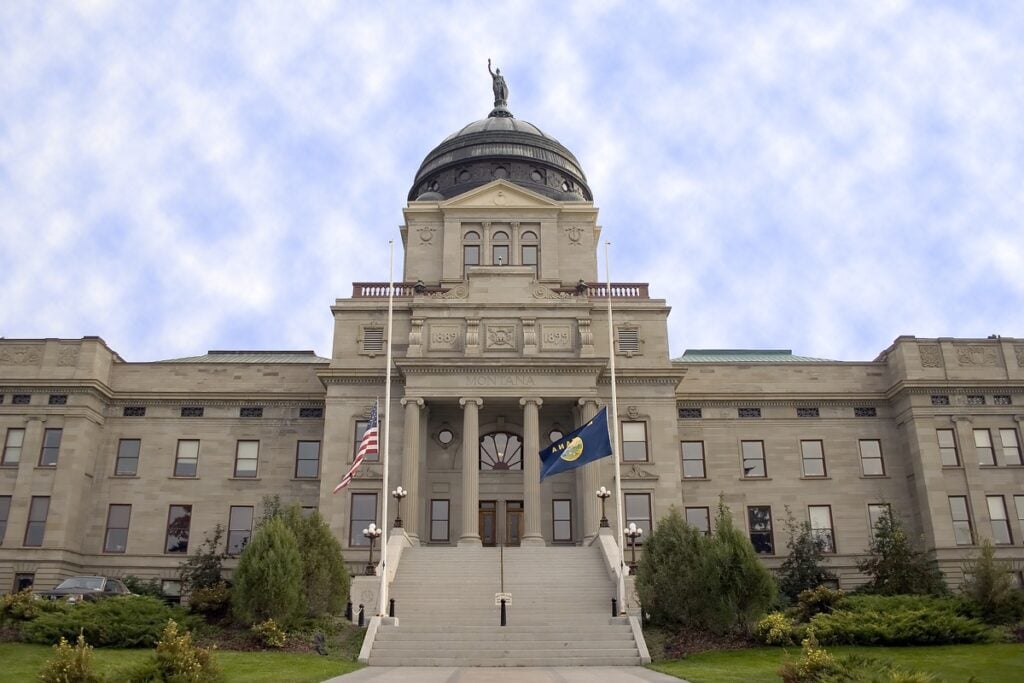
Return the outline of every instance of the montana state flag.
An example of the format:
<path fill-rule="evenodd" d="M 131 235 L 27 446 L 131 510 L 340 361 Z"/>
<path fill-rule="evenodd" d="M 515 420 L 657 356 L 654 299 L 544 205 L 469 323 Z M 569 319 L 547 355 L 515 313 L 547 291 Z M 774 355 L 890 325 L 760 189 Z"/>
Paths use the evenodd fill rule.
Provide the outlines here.
<path fill-rule="evenodd" d="M 595 417 L 579 428 L 540 451 L 541 463 L 541 481 L 549 476 L 573 469 L 612 454 L 613 450 L 610 443 L 606 408 L 602 408 Z"/>

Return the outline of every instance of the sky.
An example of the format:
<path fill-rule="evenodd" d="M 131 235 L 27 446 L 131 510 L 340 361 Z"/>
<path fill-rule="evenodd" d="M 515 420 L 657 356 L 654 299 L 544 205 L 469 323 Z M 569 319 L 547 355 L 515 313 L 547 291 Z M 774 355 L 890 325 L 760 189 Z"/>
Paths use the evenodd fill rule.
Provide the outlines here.
<path fill-rule="evenodd" d="M 0 338 L 100 336 L 128 362 L 199 355 L 210 349 L 309 349 L 330 356 L 333 300 L 351 295 L 351 282 L 388 280 L 388 239 L 400 244 L 401 209 L 420 161 L 441 139 L 491 110 L 490 57 L 510 88 L 509 109 L 571 148 L 586 171 L 612 255 L 612 280 L 651 282 L 651 296 L 667 300 L 672 355 L 690 348 L 787 348 L 802 356 L 871 361 L 898 336 L 1024 336 L 1024 2 L 630 2 L 217 2 L 9 2 L 0 5 Z"/>

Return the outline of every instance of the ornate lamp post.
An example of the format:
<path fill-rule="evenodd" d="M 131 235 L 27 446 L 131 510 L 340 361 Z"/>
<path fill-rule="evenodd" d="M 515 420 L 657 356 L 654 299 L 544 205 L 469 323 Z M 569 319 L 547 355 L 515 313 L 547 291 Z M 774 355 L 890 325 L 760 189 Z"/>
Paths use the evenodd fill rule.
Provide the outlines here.
<path fill-rule="evenodd" d="M 384 533 L 373 523 L 371 523 L 368 528 L 363 529 L 362 534 L 370 541 L 369 557 L 365 572 L 366 576 L 373 576 L 377 573 L 375 571 L 375 566 L 372 559 L 373 555 L 374 542 Z"/>
<path fill-rule="evenodd" d="M 635 523 L 630 523 L 628 527 L 624 531 L 625 536 L 630 540 L 631 552 L 630 575 L 635 575 L 637 565 L 635 551 L 636 542 L 643 532 L 642 528 L 637 527 Z"/>
<path fill-rule="evenodd" d="M 400 508 L 401 500 L 408 495 L 408 491 L 399 486 L 391 492 L 391 496 L 396 500 L 396 517 L 393 526 L 396 528 L 403 528 L 403 522 L 400 515 Z"/>
<path fill-rule="evenodd" d="M 600 526 L 602 528 L 608 528 L 609 524 L 606 514 L 606 500 L 613 494 L 603 486 L 596 491 L 596 495 L 601 501 L 602 517 L 601 515 Z"/>

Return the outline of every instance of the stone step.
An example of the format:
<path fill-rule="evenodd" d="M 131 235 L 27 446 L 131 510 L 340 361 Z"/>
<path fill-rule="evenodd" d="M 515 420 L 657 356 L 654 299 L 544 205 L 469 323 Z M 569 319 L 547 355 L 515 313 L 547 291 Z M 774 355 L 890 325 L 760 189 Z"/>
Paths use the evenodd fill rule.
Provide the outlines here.
<path fill-rule="evenodd" d="M 568 622 L 557 624 L 535 625 L 510 625 L 502 628 L 496 624 L 477 626 L 463 624 L 439 625 L 435 622 L 431 625 L 407 625 L 405 620 L 400 619 L 400 626 L 382 626 L 377 632 L 384 634 L 388 633 L 467 634 L 478 634 L 490 636 L 496 636 L 501 634 L 516 635 L 520 637 L 538 636 L 557 636 L 565 633 L 564 629 L 567 624 L 574 625 L 574 635 L 579 638 L 585 638 L 591 635 L 605 633 L 632 634 L 629 623 L 599 623 L 583 624 Z"/>
<path fill-rule="evenodd" d="M 370 655 L 369 662 L 370 666 L 416 666 L 439 667 L 532 667 L 619 666 L 637 666 L 641 663 L 639 655 L 623 656 L 572 655 L 562 652 L 552 656 L 541 657 L 532 655 L 494 657 L 490 656 L 451 657 L 441 656 L 423 658 L 416 656 L 394 655 Z"/>
<path fill-rule="evenodd" d="M 608 647 L 635 647 L 630 634 L 617 633 L 597 634 L 582 638 L 574 632 L 572 638 L 532 638 L 524 638 L 521 634 L 494 636 L 483 638 L 472 634 L 426 633 L 415 633 L 403 634 L 378 632 L 375 644 L 400 644 L 404 647 L 422 643 L 432 646 L 443 643 L 445 647 L 475 646 L 481 643 L 502 643 L 521 648 L 538 649 L 547 649 L 572 647 L 582 649 L 602 649 Z"/>

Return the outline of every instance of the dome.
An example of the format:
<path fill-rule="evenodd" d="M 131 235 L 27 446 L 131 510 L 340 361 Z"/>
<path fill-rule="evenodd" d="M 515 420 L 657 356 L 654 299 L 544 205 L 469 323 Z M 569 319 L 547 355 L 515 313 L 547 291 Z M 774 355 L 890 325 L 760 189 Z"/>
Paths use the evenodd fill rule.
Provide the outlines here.
<path fill-rule="evenodd" d="M 417 172 L 408 196 L 408 200 L 437 201 L 438 195 L 447 200 L 496 179 L 503 179 L 553 199 L 564 201 L 591 201 L 593 197 L 584 173 L 577 159 L 566 147 L 531 123 L 515 118 L 504 105 L 497 103 L 487 118 L 470 123 L 446 138 L 426 156 Z"/>

